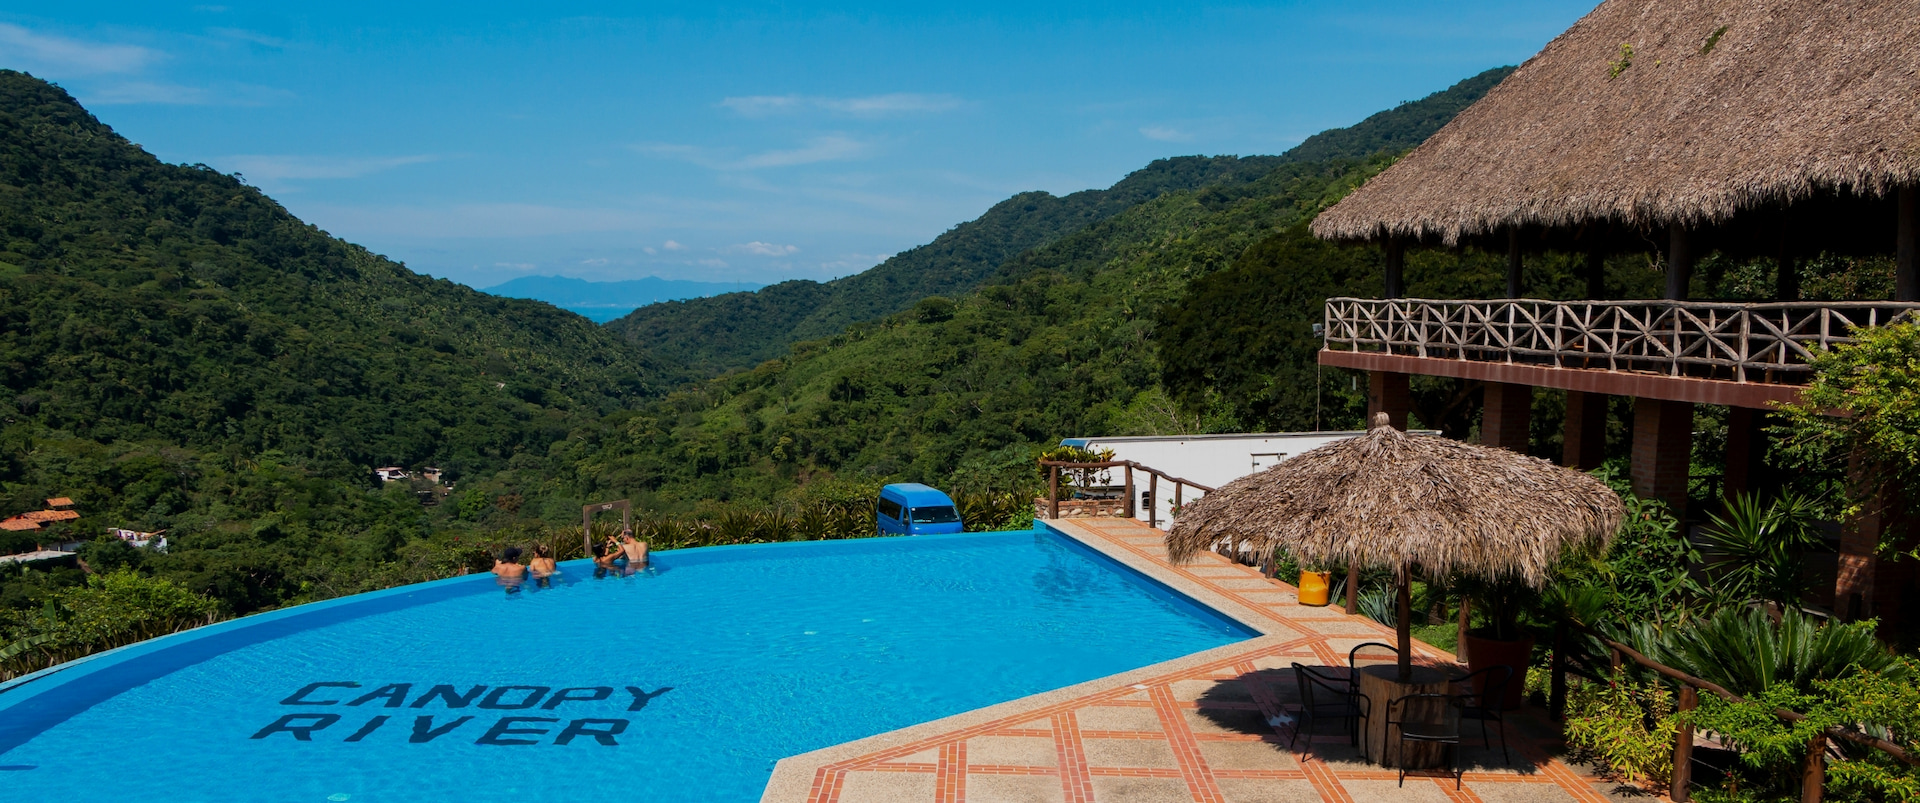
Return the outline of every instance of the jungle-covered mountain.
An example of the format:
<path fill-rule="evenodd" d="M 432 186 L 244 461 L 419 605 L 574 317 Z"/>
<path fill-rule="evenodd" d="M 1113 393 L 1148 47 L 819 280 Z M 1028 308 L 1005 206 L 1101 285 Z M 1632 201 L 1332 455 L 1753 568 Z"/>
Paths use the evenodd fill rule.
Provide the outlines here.
<path fill-rule="evenodd" d="M 456 475 L 497 471 L 524 454 L 541 455 L 567 432 L 661 390 L 676 379 L 643 353 L 577 316 L 538 302 L 499 298 L 426 277 L 303 223 L 256 189 L 203 166 L 166 165 L 103 125 L 61 89 L 23 73 L 0 70 L 0 451 L 0 500 L 8 515 L 37 508 L 44 497 L 72 496 L 92 524 L 175 530 L 184 546 L 239 539 L 272 553 L 261 560 L 280 563 L 302 550 L 274 541 L 333 533 L 356 542 L 372 538 L 372 555 L 421 530 L 411 493 L 403 516 L 386 516 L 368 467 L 437 465 Z"/>
<path fill-rule="evenodd" d="M 752 366 L 784 354 L 789 344 L 836 335 L 853 323 L 877 320 L 911 307 L 924 297 L 963 295 L 995 275 L 1010 259 L 1168 193 L 1212 187 L 1230 193 L 1287 164 L 1365 158 L 1376 153 L 1406 150 L 1418 144 L 1511 73 L 1513 67 L 1500 67 L 1481 73 L 1437 94 L 1375 114 L 1355 126 L 1321 132 L 1279 157 L 1183 157 L 1158 160 L 1104 190 L 1088 190 L 1060 196 L 1038 191 L 1022 193 L 999 203 L 978 218 L 952 228 L 928 244 L 902 252 L 866 272 L 822 283 L 799 279 L 758 290 L 647 306 L 606 326 L 661 357 L 711 375 Z"/>
<path fill-rule="evenodd" d="M 85 518 L 65 530 L 89 538 L 106 526 L 168 531 L 172 551 L 140 557 L 140 570 L 219 600 L 225 611 L 243 612 L 412 579 L 478 540 L 576 520 L 582 502 L 631 497 L 643 510 L 724 515 L 887 479 L 924 479 L 961 490 L 1026 491 L 1035 449 L 1070 434 L 1312 427 L 1311 321 L 1326 294 L 1375 292 L 1377 254 L 1323 245 L 1304 235 L 1303 222 L 1395 157 L 1392 152 L 1308 162 L 1282 157 L 1166 160 L 1094 196 L 1023 196 L 893 266 L 895 287 L 940 289 L 890 313 L 877 306 L 889 272 L 875 273 L 837 309 L 880 315 L 789 346 L 775 339 L 773 358 L 713 380 L 685 381 L 720 364 L 676 365 L 550 305 L 488 296 L 424 277 L 301 223 L 256 190 L 208 168 L 164 165 L 108 130 L 59 89 L 18 73 L 0 74 L 0 350 L 0 498 L 11 513 L 34 509 L 46 496 L 73 496 Z M 1412 263 L 1416 290 L 1430 280 L 1471 296 L 1498 285 L 1498 260 L 1470 255 L 1422 255 Z M 457 486 L 426 508 L 408 483 L 374 484 L 368 469 L 383 465 L 445 467 Z M 57 574 L 0 583 L 0 617 L 43 609 Z M 1356 397 L 1338 377 L 1326 384 L 1320 419 L 1330 426 L 1353 417 Z M 1261 283 L 1256 293 L 1204 283 L 1240 271 Z M 1255 336 L 1224 347 L 1211 327 L 1241 327 Z M 930 280 L 905 270 L 915 259 L 936 260 Z M 736 298 L 778 305 L 778 287 Z M 677 336 L 693 344 L 713 335 L 698 324 Z M 1363 142 L 1404 140 L 1376 126 Z M 1471 421 L 1471 406 L 1434 415 Z M 1261 301 L 1241 309 L 1230 303 L 1236 292 Z"/>

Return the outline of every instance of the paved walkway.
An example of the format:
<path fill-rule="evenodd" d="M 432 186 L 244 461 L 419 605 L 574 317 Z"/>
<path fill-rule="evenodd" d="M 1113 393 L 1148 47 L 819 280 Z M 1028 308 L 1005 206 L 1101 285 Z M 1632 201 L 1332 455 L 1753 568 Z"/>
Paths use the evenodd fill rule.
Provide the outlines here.
<path fill-rule="evenodd" d="M 1612 786 L 1554 759 L 1559 742 L 1536 712 L 1515 712 L 1507 725 L 1513 762 L 1503 762 L 1496 737 L 1491 751 L 1475 744 L 1464 749 L 1465 783 L 1457 792 L 1452 778 L 1409 776 L 1401 787 L 1394 772 L 1361 762 L 1338 724 L 1323 725 L 1324 736 L 1303 735 L 1290 750 L 1297 694 L 1290 663 L 1345 667 L 1349 650 L 1368 641 L 1393 641 L 1392 630 L 1334 607 L 1301 607 L 1292 588 L 1212 554 L 1180 567 L 1166 561 L 1161 532 L 1124 518 L 1052 521 L 1059 530 L 1264 632 L 1264 636 L 1155 666 L 786 759 L 779 764 L 763 800 L 767 803 L 996 803 L 1173 803 L 1270 803 L 1372 801 L 1603 801 L 1617 799 Z M 1453 655 L 1416 642 L 1417 662 L 1452 667 Z M 1360 654 L 1362 663 L 1385 662 L 1390 653 Z"/>

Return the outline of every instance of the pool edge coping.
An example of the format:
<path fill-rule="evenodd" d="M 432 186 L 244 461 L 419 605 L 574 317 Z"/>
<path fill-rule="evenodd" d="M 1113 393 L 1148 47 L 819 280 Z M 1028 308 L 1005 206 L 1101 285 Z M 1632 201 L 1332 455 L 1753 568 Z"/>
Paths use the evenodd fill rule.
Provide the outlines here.
<path fill-rule="evenodd" d="M 1074 520 L 1036 520 L 1033 528 L 1049 530 L 1088 548 L 1224 617 L 1256 632 L 1258 636 L 1049 691 L 1034 694 L 780 759 L 761 797 L 761 803 L 793 803 L 809 800 L 818 771 L 829 765 L 920 740 L 1015 715 L 1022 710 L 1036 710 L 1121 686 L 1203 665 L 1237 653 L 1281 644 L 1298 639 L 1300 634 L 1203 584 L 1170 572 L 1154 562 L 1121 547 L 1102 535 L 1082 529 Z"/>

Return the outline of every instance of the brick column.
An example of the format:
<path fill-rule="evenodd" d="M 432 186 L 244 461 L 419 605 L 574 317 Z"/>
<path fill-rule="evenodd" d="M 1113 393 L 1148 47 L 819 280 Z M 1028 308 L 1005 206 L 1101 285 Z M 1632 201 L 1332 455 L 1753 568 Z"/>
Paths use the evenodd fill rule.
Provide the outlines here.
<path fill-rule="evenodd" d="M 1584 471 L 1599 467 L 1603 462 L 1609 397 L 1603 394 L 1574 391 L 1567 391 L 1562 465 Z"/>
<path fill-rule="evenodd" d="M 1729 500 L 1737 493 L 1770 493 L 1775 486 L 1763 460 L 1767 450 L 1767 412 L 1750 408 L 1731 407 L 1729 411 L 1727 440 L 1723 481 L 1724 493 Z"/>
<path fill-rule="evenodd" d="M 1388 372 L 1368 372 L 1368 427 L 1375 413 L 1386 412 L 1393 426 L 1403 431 L 1407 429 L 1407 418 L 1410 407 L 1409 377 L 1405 374 Z"/>
<path fill-rule="evenodd" d="M 1528 451 L 1530 413 L 1533 387 L 1525 385 L 1486 382 L 1483 391 L 1483 411 L 1480 431 L 1482 444 L 1524 453 Z"/>
<path fill-rule="evenodd" d="M 1847 620 L 1879 617 L 1882 637 L 1892 638 L 1920 619 L 1920 590 L 1914 564 L 1909 560 L 1881 561 L 1877 555 L 1879 544 L 1890 540 L 1896 549 L 1906 550 L 1914 547 L 1914 522 L 1909 513 L 1910 496 L 1898 481 L 1885 482 L 1885 476 L 1870 476 L 1857 456 L 1849 461 L 1849 480 L 1866 488 L 1861 513 L 1842 523 L 1833 609 Z"/>
<path fill-rule="evenodd" d="M 1692 403 L 1636 398 L 1631 464 L 1632 489 L 1639 496 L 1665 500 L 1684 522 L 1692 438 L 1693 408 Z"/>

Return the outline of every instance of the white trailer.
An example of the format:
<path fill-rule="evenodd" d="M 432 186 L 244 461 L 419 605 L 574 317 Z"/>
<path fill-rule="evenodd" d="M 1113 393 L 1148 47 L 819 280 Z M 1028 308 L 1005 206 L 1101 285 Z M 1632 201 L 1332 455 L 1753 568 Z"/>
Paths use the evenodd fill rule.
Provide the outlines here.
<path fill-rule="evenodd" d="M 1320 446 L 1362 435 L 1363 431 L 1067 438 L 1060 443 L 1096 451 L 1112 449 L 1116 460 L 1131 461 L 1179 478 L 1215 488 Z M 1146 474 L 1135 472 L 1136 518 L 1147 521 L 1149 506 L 1158 509 L 1154 519 L 1164 524 L 1172 518 L 1173 490 L 1169 483 L 1159 482 L 1159 499 L 1152 498 Z M 1125 494 L 1125 469 L 1115 468 L 1108 473 L 1109 486 L 1099 489 L 1118 498 Z M 1189 502 L 1203 494 L 1190 486 L 1183 493 L 1183 502 Z"/>

